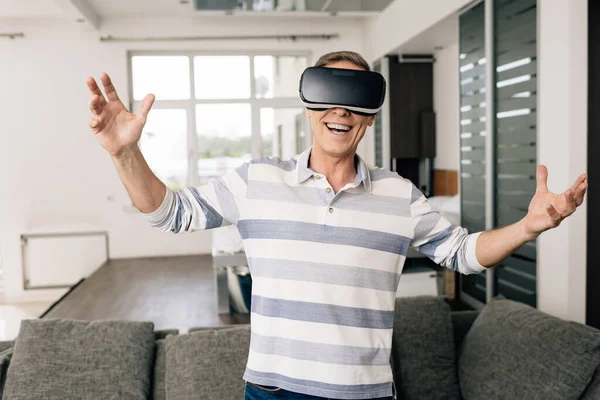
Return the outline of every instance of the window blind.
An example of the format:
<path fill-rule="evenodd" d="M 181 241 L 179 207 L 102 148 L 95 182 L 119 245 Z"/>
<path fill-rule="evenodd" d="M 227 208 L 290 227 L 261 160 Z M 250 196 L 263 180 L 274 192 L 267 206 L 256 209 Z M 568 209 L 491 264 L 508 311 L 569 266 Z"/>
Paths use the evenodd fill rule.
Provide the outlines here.
<path fill-rule="evenodd" d="M 461 224 L 471 232 L 485 231 L 485 208 L 486 200 L 485 185 L 486 181 L 485 170 L 486 101 L 485 84 L 485 37 L 484 4 L 480 3 L 460 16 L 459 42 L 460 54 L 459 60 L 460 88 L 460 155 L 461 161 L 460 170 L 461 192 Z M 486 278 L 484 274 L 462 276 L 460 280 L 461 292 L 470 296 L 482 303 L 486 302 Z"/>
<path fill-rule="evenodd" d="M 495 23 L 496 93 L 496 171 L 495 226 L 503 226 L 516 222 L 526 215 L 529 203 L 536 190 L 537 86 L 537 35 L 536 0 L 495 0 Z M 536 302 L 536 246 L 534 241 L 522 247 L 497 267 L 495 275 L 496 295 L 523 302 L 535 306 Z"/>

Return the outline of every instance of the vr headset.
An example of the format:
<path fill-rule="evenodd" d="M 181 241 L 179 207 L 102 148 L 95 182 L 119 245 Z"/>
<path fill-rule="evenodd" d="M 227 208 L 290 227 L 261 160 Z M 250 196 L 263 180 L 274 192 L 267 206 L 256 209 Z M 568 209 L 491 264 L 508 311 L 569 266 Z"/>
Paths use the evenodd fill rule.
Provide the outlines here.
<path fill-rule="evenodd" d="M 363 115 L 375 115 L 381 108 L 385 99 L 386 84 L 385 80 L 381 74 L 368 71 L 318 67 L 308 67 L 303 73 L 300 80 L 299 94 L 302 102 L 308 110 L 322 111 L 332 108 L 344 108 L 356 114 Z"/>

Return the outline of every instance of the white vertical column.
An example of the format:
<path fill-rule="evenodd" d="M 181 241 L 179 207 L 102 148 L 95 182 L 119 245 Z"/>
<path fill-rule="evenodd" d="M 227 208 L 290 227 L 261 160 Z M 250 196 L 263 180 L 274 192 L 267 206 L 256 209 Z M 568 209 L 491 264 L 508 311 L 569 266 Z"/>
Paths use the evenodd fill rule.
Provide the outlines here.
<path fill-rule="evenodd" d="M 587 0 L 538 0 L 538 163 L 546 165 L 549 171 L 549 189 L 554 192 L 562 192 L 571 186 L 578 175 L 587 170 L 587 71 L 588 59 Z M 586 280 L 586 204 L 584 203 L 575 214 L 563 222 L 559 228 L 543 233 L 538 240 L 538 273 L 537 284 L 539 309 L 555 316 L 580 322 L 585 322 Z"/>
<path fill-rule="evenodd" d="M 255 101 L 256 97 L 255 63 L 255 56 L 250 56 L 250 77 L 251 95 L 250 99 L 251 109 L 251 123 L 252 127 L 251 136 L 252 158 L 254 159 L 262 157 L 261 143 L 262 143 L 260 119 L 260 108 Z"/>
<path fill-rule="evenodd" d="M 191 96 L 186 110 L 187 112 L 187 144 L 188 166 L 188 173 L 187 184 L 193 186 L 200 186 L 200 181 L 198 167 L 198 163 L 199 159 L 198 155 L 200 150 L 205 150 L 198 148 L 198 136 L 196 126 L 196 110 L 195 101 L 197 96 L 195 92 L 195 82 L 194 59 L 193 54 L 189 54 L 189 65 Z"/>
<path fill-rule="evenodd" d="M 380 118 L 382 118 L 382 163 L 379 167 L 390 170 L 392 166 L 390 164 L 391 153 L 390 146 L 391 137 L 390 98 L 390 59 L 387 57 L 382 57 L 381 62 L 381 73 L 386 81 L 386 94 L 382 108 L 382 112 Z"/>

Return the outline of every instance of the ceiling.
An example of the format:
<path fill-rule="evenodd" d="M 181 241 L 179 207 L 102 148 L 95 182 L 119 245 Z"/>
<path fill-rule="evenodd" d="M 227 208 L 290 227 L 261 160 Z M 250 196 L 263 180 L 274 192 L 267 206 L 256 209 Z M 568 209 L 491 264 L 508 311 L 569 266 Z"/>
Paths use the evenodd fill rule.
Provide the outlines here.
<path fill-rule="evenodd" d="M 2 0 L 0 3 L 0 18 L 52 18 L 61 17 L 63 13 L 59 6 L 54 1 L 38 0 Z"/>
<path fill-rule="evenodd" d="M 237 17 L 258 15 L 265 16 L 332 16 L 367 17 L 382 11 L 395 0 L 0 0 L 0 19 L 70 18 L 80 10 L 84 14 L 93 14 L 99 19 L 115 17 L 150 16 L 220 16 L 227 15 Z"/>
<path fill-rule="evenodd" d="M 458 14 L 452 14 L 404 43 L 392 52 L 395 54 L 432 54 L 437 51 L 458 43 L 458 26 L 459 28 Z"/>

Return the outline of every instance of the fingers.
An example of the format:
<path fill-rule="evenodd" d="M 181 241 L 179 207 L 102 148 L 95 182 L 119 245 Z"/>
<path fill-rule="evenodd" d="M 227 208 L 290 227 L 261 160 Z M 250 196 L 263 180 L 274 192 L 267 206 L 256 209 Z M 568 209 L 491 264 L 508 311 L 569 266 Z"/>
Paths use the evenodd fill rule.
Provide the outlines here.
<path fill-rule="evenodd" d="M 574 194 L 576 206 L 580 206 L 583 202 L 588 186 L 588 182 L 584 182 L 579 185 Z"/>
<path fill-rule="evenodd" d="M 571 188 L 574 192 L 575 191 L 579 188 L 580 185 L 586 181 L 588 176 L 585 173 L 580 175 L 572 186 Z"/>
<path fill-rule="evenodd" d="M 563 210 L 561 210 L 561 215 L 563 218 L 568 216 L 575 212 L 577 206 L 576 203 L 573 191 L 569 188 L 563 195 L 565 199 L 565 205 Z"/>
<path fill-rule="evenodd" d="M 109 101 L 119 101 L 119 98 L 110 78 L 105 72 L 101 73 L 101 80 L 103 85 Z"/>
<path fill-rule="evenodd" d="M 100 97 L 96 95 L 93 95 L 91 100 L 89 104 L 90 111 L 91 111 L 93 115 L 98 116 L 102 111 L 102 107 L 100 104 Z"/>
<path fill-rule="evenodd" d="M 141 123 L 145 124 L 147 117 L 148 114 L 152 106 L 155 99 L 155 96 L 152 94 L 148 94 L 142 101 L 139 112 L 138 112 L 137 116 Z"/>
<path fill-rule="evenodd" d="M 543 165 L 539 165 L 536 171 L 536 175 L 537 187 L 536 192 L 541 192 L 548 191 L 547 183 L 548 173 L 547 167 Z"/>
<path fill-rule="evenodd" d="M 552 226 L 555 227 L 559 225 L 562 220 L 561 216 L 560 215 L 552 205 L 547 205 L 546 210 L 551 219 L 552 223 Z"/>
<path fill-rule="evenodd" d="M 86 77 L 86 82 L 88 89 L 92 95 L 93 96 L 95 95 L 99 97 L 98 104 L 102 105 L 106 104 L 106 101 L 101 91 L 93 77 L 88 77 L 87 79 Z"/>
<path fill-rule="evenodd" d="M 100 122 L 98 119 L 91 117 L 88 122 L 89 125 L 92 130 L 96 130 L 96 128 L 98 128 L 100 124 Z"/>

